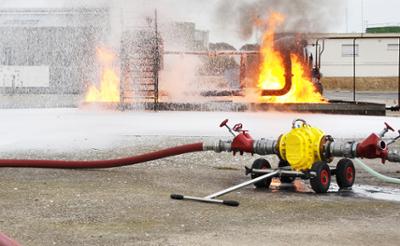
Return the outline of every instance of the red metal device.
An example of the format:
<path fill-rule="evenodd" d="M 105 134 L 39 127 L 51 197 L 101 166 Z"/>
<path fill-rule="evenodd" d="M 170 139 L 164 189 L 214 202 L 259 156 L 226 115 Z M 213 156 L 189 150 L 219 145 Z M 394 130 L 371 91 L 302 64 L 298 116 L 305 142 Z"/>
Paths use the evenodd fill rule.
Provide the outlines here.
<path fill-rule="evenodd" d="M 388 131 L 394 131 L 393 127 L 392 127 L 387 123 L 385 121 L 385 127 L 383 131 L 378 135 L 374 133 L 373 133 L 368 137 L 358 144 L 356 149 L 357 155 L 357 157 L 371 159 L 380 158 L 382 161 L 383 164 L 388 159 L 389 149 L 388 151 L 388 146 L 385 141 L 381 140 Z"/>

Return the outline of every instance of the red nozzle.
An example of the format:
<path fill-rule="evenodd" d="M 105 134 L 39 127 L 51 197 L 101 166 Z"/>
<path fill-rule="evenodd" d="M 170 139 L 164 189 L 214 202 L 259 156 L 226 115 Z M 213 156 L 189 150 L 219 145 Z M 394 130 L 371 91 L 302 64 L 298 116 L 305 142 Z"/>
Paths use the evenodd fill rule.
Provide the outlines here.
<path fill-rule="evenodd" d="M 367 138 L 357 145 L 356 152 L 357 157 L 370 159 L 381 158 L 383 163 L 387 160 L 388 154 L 387 144 L 384 141 L 383 142 L 379 136 L 373 133 Z"/>
<path fill-rule="evenodd" d="M 231 146 L 234 155 L 236 152 L 240 152 L 240 154 L 243 154 L 244 152 L 253 154 L 255 152 L 254 151 L 253 147 L 254 141 L 250 135 L 246 132 L 242 132 L 234 138 L 232 143 Z"/>

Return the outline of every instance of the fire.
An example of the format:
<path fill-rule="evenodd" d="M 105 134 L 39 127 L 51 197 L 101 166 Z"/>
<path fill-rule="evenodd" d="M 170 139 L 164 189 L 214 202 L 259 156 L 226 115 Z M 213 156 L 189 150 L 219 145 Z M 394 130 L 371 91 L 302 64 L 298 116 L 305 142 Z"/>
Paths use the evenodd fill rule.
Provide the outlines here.
<path fill-rule="evenodd" d="M 96 48 L 96 56 L 98 61 L 102 67 L 102 71 L 100 84 L 100 88 L 97 88 L 95 84 L 92 84 L 89 88 L 86 95 L 85 100 L 87 102 L 120 102 L 120 88 L 119 90 L 120 83 L 120 79 L 117 73 L 113 68 L 113 63 L 116 58 L 115 54 L 111 51 L 105 48 Z"/>
<path fill-rule="evenodd" d="M 264 34 L 260 52 L 261 54 L 261 63 L 260 72 L 258 80 L 258 88 L 264 90 L 279 90 L 285 87 L 285 74 L 284 57 L 282 53 L 276 48 L 274 43 L 275 39 L 275 31 L 278 26 L 283 24 L 285 17 L 278 13 L 272 13 L 268 21 L 267 30 Z M 320 93 L 316 91 L 312 81 L 310 73 L 305 71 L 309 68 L 304 64 L 303 64 L 299 56 L 291 51 L 290 54 L 291 64 L 293 77 L 292 78 L 292 86 L 288 93 L 282 96 L 267 96 L 261 97 L 261 101 L 275 103 L 326 103 L 326 101 Z"/>

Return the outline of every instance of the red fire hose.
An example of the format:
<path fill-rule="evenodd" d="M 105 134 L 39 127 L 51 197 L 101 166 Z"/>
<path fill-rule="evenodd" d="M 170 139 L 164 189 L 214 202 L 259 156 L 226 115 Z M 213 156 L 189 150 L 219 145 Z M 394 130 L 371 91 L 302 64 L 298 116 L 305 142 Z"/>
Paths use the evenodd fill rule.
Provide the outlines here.
<path fill-rule="evenodd" d="M 162 150 L 124 158 L 107 160 L 85 161 L 72 161 L 50 160 L 22 160 L 4 159 L 0 159 L 0 167 L 30 168 L 45 168 L 68 169 L 78 169 L 101 168 L 111 168 L 132 165 L 145 162 L 167 157 L 193 152 L 203 151 L 203 143 L 197 143 L 185 145 L 164 149 Z M 20 246 L 17 242 L 0 233 L 0 246 Z"/>
<path fill-rule="evenodd" d="M 20 244 L 19 244 L 15 241 L 11 239 L 5 235 L 1 233 L 0 234 L 0 246 L 20 246 Z"/>
<path fill-rule="evenodd" d="M 203 151 L 203 143 L 194 143 L 196 144 L 191 144 L 174 147 L 130 157 L 118 159 L 105 160 L 85 161 L 74 161 L 52 160 L 24 160 L 4 159 L 0 159 L 0 167 L 30 168 L 44 168 L 67 169 L 78 169 L 101 168 L 109 168 L 133 165 L 162 158 L 193 152 Z"/>

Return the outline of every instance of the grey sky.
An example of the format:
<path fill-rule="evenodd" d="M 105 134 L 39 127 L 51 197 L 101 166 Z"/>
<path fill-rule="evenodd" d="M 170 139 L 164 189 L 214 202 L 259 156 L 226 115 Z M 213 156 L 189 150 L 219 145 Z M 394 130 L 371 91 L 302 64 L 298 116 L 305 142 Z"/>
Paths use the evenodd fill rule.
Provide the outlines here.
<path fill-rule="evenodd" d="M 12 8 L 19 7 L 28 8 L 33 7 L 42 8 L 51 7 L 49 8 L 75 7 L 83 5 L 87 7 L 96 6 L 104 6 L 111 5 L 116 8 L 129 6 L 133 9 L 145 9 L 149 10 L 158 7 L 161 17 L 167 20 L 188 21 L 192 21 L 196 23 L 199 29 L 211 30 L 210 37 L 212 42 L 221 41 L 226 41 L 238 46 L 245 42 L 239 38 L 237 27 L 233 23 L 238 20 L 224 20 L 228 23 L 232 23 L 232 25 L 227 24 L 221 25 L 218 20 L 216 10 L 222 0 L 155 0 L 151 1 L 147 0 L 132 0 L 128 1 L 120 0 L 83 0 L 79 1 L 65 0 L 0 0 L 0 8 Z M 330 32 L 360 32 L 362 29 L 362 11 L 364 14 L 364 25 L 383 24 L 396 24 L 400 25 L 400 0 L 319 0 L 322 9 L 327 3 L 335 3 L 336 9 L 334 15 L 323 17 L 330 19 L 332 24 L 326 30 Z M 231 0 L 232 3 L 253 2 L 258 0 Z M 364 3 L 364 11 L 361 10 L 362 2 Z M 346 23 L 346 7 L 348 19 Z M 250 42 L 255 39 L 245 40 Z"/>
<path fill-rule="evenodd" d="M 400 25 L 400 1 L 398 0 L 348 0 L 349 16 L 349 32 L 360 32 L 361 30 L 362 11 L 361 10 L 362 2 L 364 2 L 364 20 L 368 25 L 381 24 L 395 24 Z M 346 29 L 342 30 L 346 32 Z"/>

